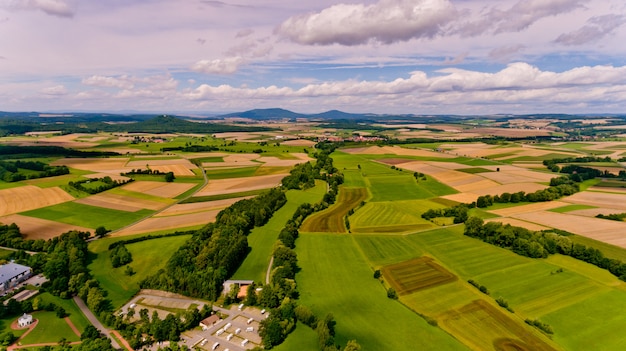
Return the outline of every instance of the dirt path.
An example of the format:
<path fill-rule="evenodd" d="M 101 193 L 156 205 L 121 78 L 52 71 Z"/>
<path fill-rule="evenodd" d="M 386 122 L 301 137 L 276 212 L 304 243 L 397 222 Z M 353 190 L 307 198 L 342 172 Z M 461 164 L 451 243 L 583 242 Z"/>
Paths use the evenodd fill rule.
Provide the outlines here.
<path fill-rule="evenodd" d="M 273 264 L 274 258 L 273 254 L 270 261 L 268 268 L 266 272 L 266 284 L 270 284 L 270 277 Z"/>
<path fill-rule="evenodd" d="M 114 330 L 112 330 L 111 333 L 115 335 L 120 341 L 125 348 L 129 351 L 134 351 L 134 350 L 130 345 L 121 335 L 118 331 Z"/>
<path fill-rule="evenodd" d="M 81 335 L 80 331 L 77 328 L 69 318 L 70 317 L 65 317 L 64 319 L 65 321 L 70 327 L 77 336 L 80 337 Z"/>

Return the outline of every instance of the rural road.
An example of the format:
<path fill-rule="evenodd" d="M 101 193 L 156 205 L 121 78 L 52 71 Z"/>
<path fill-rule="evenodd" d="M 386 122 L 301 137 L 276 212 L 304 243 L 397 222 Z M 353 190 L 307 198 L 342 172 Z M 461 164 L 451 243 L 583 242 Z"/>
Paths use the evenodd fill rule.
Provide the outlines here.
<path fill-rule="evenodd" d="M 111 331 L 103 326 L 102 324 L 89 309 L 83 301 L 77 295 L 73 299 L 90 323 L 111 340 L 111 344 L 114 348 L 119 349 L 121 348 L 117 342 L 111 335 Z"/>
<path fill-rule="evenodd" d="M 273 265 L 274 257 L 273 254 L 269 263 L 268 269 L 267 269 L 265 282 L 266 284 L 270 284 L 270 276 L 272 267 Z"/>

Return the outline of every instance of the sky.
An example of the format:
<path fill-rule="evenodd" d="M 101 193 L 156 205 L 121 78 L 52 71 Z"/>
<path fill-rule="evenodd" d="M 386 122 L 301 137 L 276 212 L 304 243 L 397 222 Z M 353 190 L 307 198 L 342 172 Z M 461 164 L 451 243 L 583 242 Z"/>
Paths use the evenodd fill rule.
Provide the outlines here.
<path fill-rule="evenodd" d="M 256 108 L 283 108 L 302 113 L 318 113 L 334 109 L 356 113 L 405 114 L 427 114 L 626 113 L 626 1 L 620 0 L 322 0 L 311 1 L 241 0 L 0 0 L 0 111 L 129 111 L 202 114 L 243 111 Z"/>

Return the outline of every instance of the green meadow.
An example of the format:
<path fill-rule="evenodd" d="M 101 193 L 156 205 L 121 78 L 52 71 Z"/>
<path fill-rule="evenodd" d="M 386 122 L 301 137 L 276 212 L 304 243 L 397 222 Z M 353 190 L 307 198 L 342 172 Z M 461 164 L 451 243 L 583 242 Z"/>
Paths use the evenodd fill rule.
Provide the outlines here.
<path fill-rule="evenodd" d="M 427 200 L 398 200 L 400 201 L 367 202 L 364 206 L 357 209 L 353 215 L 349 217 L 351 226 L 353 232 L 400 232 L 410 230 L 422 230 L 436 227 L 436 225 L 429 221 L 422 218 L 420 214 L 431 208 L 444 208 L 444 206 Z"/>
<path fill-rule="evenodd" d="M 438 328 L 428 325 L 425 320 L 396 301 L 387 298 L 385 289 L 380 282 L 372 277 L 373 271 L 353 239 L 350 235 L 302 233 L 298 240 L 296 249 L 301 270 L 297 275 L 300 294 L 300 303 L 310 307 L 316 315 L 322 318 L 328 313 L 332 313 L 336 321 L 336 341 L 344 346 L 348 340 L 355 339 L 362 345 L 364 350 L 464 350 L 468 349 L 452 337 Z"/>
<path fill-rule="evenodd" d="M 56 343 L 63 339 L 70 342 L 76 341 L 80 341 L 80 336 L 77 336 L 66 322 L 65 320 L 57 317 L 55 312 L 40 311 L 33 313 L 33 318 L 39 320 L 37 325 L 34 330 L 23 338 L 20 342 L 24 345 L 44 343 Z"/>
<path fill-rule="evenodd" d="M 118 229 L 148 216 L 154 212 L 150 210 L 142 210 L 135 212 L 130 212 L 111 209 L 81 204 L 73 202 L 67 202 L 59 204 L 29 211 L 23 212 L 20 214 L 44 219 L 91 228 L 95 228 L 102 226 L 110 230 Z"/>
<path fill-rule="evenodd" d="M 301 204 L 308 203 L 314 204 L 320 202 L 326 190 L 326 182 L 317 181 L 315 187 L 305 190 L 290 190 L 286 193 L 288 202 L 283 207 L 276 211 L 269 221 L 263 226 L 254 228 L 248 236 L 248 244 L 251 250 L 244 261 L 232 277 L 232 279 L 250 279 L 256 282 L 265 283 L 266 272 L 271 258 L 273 249 L 278 239 L 278 235 L 285 224 L 293 215 L 296 210 Z"/>
<path fill-rule="evenodd" d="M 136 272 L 132 277 L 125 274 L 126 266 L 113 268 L 110 259 L 108 247 L 112 243 L 121 240 L 136 237 L 141 237 L 142 235 L 106 238 L 90 242 L 89 250 L 92 255 L 88 268 L 101 285 L 108 293 L 107 298 L 111 300 L 112 306 L 118 308 L 139 291 L 139 282 L 148 276 L 155 273 L 166 264 L 170 256 L 187 240 L 192 236 L 186 235 L 152 239 L 125 245 L 131 253 L 134 260 L 128 265 Z"/>

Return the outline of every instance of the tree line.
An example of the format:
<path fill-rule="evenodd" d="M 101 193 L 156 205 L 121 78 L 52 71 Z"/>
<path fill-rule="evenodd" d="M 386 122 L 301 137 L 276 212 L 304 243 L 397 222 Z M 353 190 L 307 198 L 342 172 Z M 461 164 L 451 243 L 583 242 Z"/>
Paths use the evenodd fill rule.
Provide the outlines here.
<path fill-rule="evenodd" d="M 544 258 L 557 253 L 569 256 L 594 265 L 610 272 L 621 280 L 626 281 L 626 263 L 616 259 L 607 258 L 600 250 L 577 243 L 573 243 L 568 237 L 559 234 L 552 230 L 540 231 L 534 231 L 497 222 L 486 223 L 478 217 L 470 217 L 465 223 L 465 235 L 476 238 L 493 245 L 508 249 L 520 255 L 533 258 Z"/>
<path fill-rule="evenodd" d="M 561 176 L 563 177 L 552 178 L 550 182 L 550 187 L 548 188 L 529 193 L 522 191 L 514 193 L 510 193 L 506 192 L 499 195 L 492 196 L 490 195 L 479 196 L 476 201 L 476 207 L 483 208 L 488 207 L 496 203 L 507 203 L 530 202 L 543 202 L 555 200 L 565 196 L 573 195 L 580 190 L 579 185 L 576 180 L 566 176 Z"/>
<path fill-rule="evenodd" d="M 28 179 L 33 179 L 49 177 L 67 174 L 69 174 L 69 170 L 67 166 L 51 166 L 45 163 L 38 161 L 24 161 L 19 160 L 15 161 L 0 161 L 0 180 L 8 182 L 15 182 Z M 22 170 L 27 170 L 28 172 L 20 171 Z"/>
<path fill-rule="evenodd" d="M 18 159 L 56 156 L 65 157 L 83 157 L 90 158 L 99 157 L 120 156 L 120 154 L 116 152 L 104 151 L 83 151 L 65 148 L 57 146 L 22 146 L 0 145 L 0 159 Z"/>

